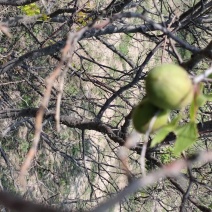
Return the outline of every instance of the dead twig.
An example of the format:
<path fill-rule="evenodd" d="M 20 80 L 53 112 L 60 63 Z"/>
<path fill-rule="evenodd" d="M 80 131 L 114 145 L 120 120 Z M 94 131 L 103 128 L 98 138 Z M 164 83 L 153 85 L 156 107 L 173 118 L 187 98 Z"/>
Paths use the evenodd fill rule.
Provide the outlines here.
<path fill-rule="evenodd" d="M 69 55 L 68 53 L 74 51 L 75 45 L 80 38 L 87 29 L 87 26 L 79 31 L 74 33 L 69 33 L 69 35 L 65 46 L 62 51 L 62 55 L 61 60 L 58 65 L 55 69 L 46 80 L 46 88 L 43 99 L 40 106 L 36 116 L 35 123 L 35 133 L 33 142 L 32 146 L 29 151 L 23 164 L 21 168 L 20 175 L 20 181 L 23 186 L 25 186 L 25 181 L 24 177 L 27 173 L 28 168 L 29 169 L 30 165 L 36 154 L 39 141 L 42 130 L 42 125 L 43 117 L 48 106 L 48 104 L 50 97 L 53 84 L 56 78 L 61 74 L 62 70 L 62 68 L 67 59 Z"/>
<path fill-rule="evenodd" d="M 180 175 L 181 170 L 189 166 L 195 162 L 202 162 L 206 163 L 212 161 L 212 153 L 211 151 L 209 152 L 203 152 L 188 159 L 181 159 L 173 162 L 156 171 L 154 171 L 146 176 L 143 177 L 135 180 L 128 186 L 117 194 L 108 200 L 101 204 L 93 210 L 89 211 L 92 212 L 103 212 L 108 210 L 112 207 L 117 203 L 136 192 L 142 188 L 149 186 L 167 177 L 175 177 L 179 175 Z"/>

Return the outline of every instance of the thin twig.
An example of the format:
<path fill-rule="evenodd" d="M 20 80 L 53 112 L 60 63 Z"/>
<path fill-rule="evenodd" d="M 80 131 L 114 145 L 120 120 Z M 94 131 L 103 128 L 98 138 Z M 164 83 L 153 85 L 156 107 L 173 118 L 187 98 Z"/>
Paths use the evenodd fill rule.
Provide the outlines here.
<path fill-rule="evenodd" d="M 43 99 L 36 116 L 35 123 L 35 133 L 33 143 L 21 168 L 20 175 L 21 184 L 24 186 L 26 185 L 26 181 L 25 181 L 24 177 L 27 173 L 28 168 L 29 169 L 30 165 L 36 154 L 39 141 L 42 130 L 42 125 L 43 117 L 48 106 L 48 101 L 49 103 L 52 88 L 55 80 L 61 73 L 63 64 L 67 60 L 68 52 L 70 51 L 74 51 L 75 46 L 76 42 L 80 39 L 83 34 L 87 29 L 87 27 L 86 27 L 75 33 L 69 33 L 69 35 L 65 46 L 62 51 L 62 56 L 61 60 L 56 68 L 50 75 L 46 80 L 47 84 Z"/>
<path fill-rule="evenodd" d="M 193 182 L 193 178 L 191 170 L 191 167 L 188 166 L 189 180 L 189 184 L 186 192 L 184 193 L 180 207 L 180 212 L 184 212 L 184 209 L 185 203 L 189 196 L 189 194 L 191 190 Z"/>
<path fill-rule="evenodd" d="M 16 81 L 4 83 L 0 83 L 0 86 L 2 86 L 10 84 L 16 84 L 21 82 L 25 82 L 25 80 L 19 80 L 21 81 Z"/>
<path fill-rule="evenodd" d="M 211 67 L 204 72 L 204 73 L 197 76 L 193 79 L 193 81 L 196 85 L 197 84 L 204 80 L 210 75 L 212 74 L 212 64 Z"/>
<path fill-rule="evenodd" d="M 116 204 L 127 197 L 128 197 L 142 188 L 149 186 L 167 177 L 175 177 L 179 175 L 180 175 L 181 170 L 188 166 L 197 161 L 200 162 L 208 162 L 212 161 L 212 153 L 211 151 L 209 152 L 203 152 L 198 155 L 199 156 L 194 156 L 189 159 L 181 159 L 173 162 L 156 171 L 154 171 L 146 176 L 143 177 L 135 180 L 128 186 L 116 195 L 112 197 L 108 200 L 101 204 L 93 210 L 89 211 L 92 212 L 103 212 L 107 211 Z"/>
<path fill-rule="evenodd" d="M 154 124 L 157 118 L 160 111 L 158 111 L 152 118 L 149 125 L 148 129 L 145 134 L 145 137 L 141 153 L 140 161 L 141 165 L 141 171 L 144 177 L 145 175 L 146 177 L 145 162 L 145 157 L 147 149 L 148 142 L 149 136 L 152 130 Z"/>
<path fill-rule="evenodd" d="M 183 63 L 183 61 L 180 54 L 179 53 L 176 48 L 174 44 L 172 39 L 169 39 L 170 44 L 172 48 L 172 49 L 174 52 L 177 58 L 179 64 Z"/>

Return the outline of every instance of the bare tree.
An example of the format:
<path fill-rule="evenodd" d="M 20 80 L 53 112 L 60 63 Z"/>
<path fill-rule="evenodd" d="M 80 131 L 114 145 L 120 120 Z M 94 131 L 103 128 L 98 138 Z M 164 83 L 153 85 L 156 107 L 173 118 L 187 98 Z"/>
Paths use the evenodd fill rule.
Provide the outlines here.
<path fill-rule="evenodd" d="M 5 191 L 13 192 L 28 200 L 55 207 L 59 210 L 90 210 L 103 211 L 111 207 L 116 211 L 211 211 L 211 190 L 211 137 L 212 125 L 210 100 L 199 108 L 196 119 L 199 138 L 189 149 L 182 154 L 182 160 L 172 152 L 176 137 L 172 132 L 159 144 L 151 148 L 151 142 L 155 134 L 148 135 L 148 141 L 145 145 L 145 136 L 135 132 L 131 122 L 132 109 L 146 95 L 144 81 L 149 70 L 155 66 L 165 63 L 173 63 L 181 65 L 195 82 L 204 84 L 203 93 L 210 94 L 212 49 L 211 32 L 211 20 L 212 2 L 208 0 L 192 1 L 175 0 L 169 1 L 164 0 L 140 1 L 123 0 L 103 1 L 98 0 L 90 1 L 18 1 L 0 0 L 1 16 L 0 28 L 1 32 L 0 39 L 0 117 L 1 121 L 0 158 L 0 202 L 3 212 L 5 207 L 25 212 L 34 206 L 37 211 L 55 211 L 8 195 Z M 141 174 L 140 161 L 142 149 L 146 145 L 145 161 L 146 177 Z M 189 107 L 186 107 L 181 124 L 189 122 Z M 179 110 L 175 110 L 170 113 L 172 118 L 179 114 Z M 203 151 L 198 158 L 190 158 L 190 156 Z M 212 96 L 208 95 L 208 101 Z M 178 159 L 176 163 L 171 162 Z"/>

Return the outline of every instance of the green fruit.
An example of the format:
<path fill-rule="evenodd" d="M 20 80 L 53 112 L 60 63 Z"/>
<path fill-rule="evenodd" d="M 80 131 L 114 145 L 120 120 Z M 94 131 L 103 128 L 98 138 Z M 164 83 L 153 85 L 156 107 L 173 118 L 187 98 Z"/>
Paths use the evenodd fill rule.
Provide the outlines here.
<path fill-rule="evenodd" d="M 193 98 L 193 86 L 188 74 L 187 73 L 183 68 L 177 65 L 171 64 L 164 64 L 162 65 L 154 68 L 149 72 L 147 77 L 146 80 L 146 89 L 147 95 L 151 103 L 160 108 L 165 109 L 179 109 L 184 107 L 191 103 L 191 102 Z"/>
<path fill-rule="evenodd" d="M 141 102 L 134 108 L 132 116 L 133 124 L 135 128 L 138 132 L 145 133 L 149 128 L 150 123 L 153 117 L 157 114 L 157 117 L 152 127 L 151 132 L 155 131 L 168 123 L 169 112 L 166 110 L 162 110 L 155 106 L 151 104 L 149 100 L 147 99 L 145 99 Z"/>

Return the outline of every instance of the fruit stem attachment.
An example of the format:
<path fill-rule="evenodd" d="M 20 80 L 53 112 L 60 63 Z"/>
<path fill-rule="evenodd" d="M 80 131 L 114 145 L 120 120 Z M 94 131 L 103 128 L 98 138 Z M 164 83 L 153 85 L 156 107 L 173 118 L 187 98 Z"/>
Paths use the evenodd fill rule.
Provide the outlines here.
<path fill-rule="evenodd" d="M 159 109 L 151 119 L 149 126 L 145 134 L 144 141 L 141 152 L 140 162 L 141 170 L 143 176 L 146 176 L 145 163 L 145 157 L 147 148 L 148 140 L 150 134 L 152 130 L 154 124 L 160 112 L 160 111 Z"/>

